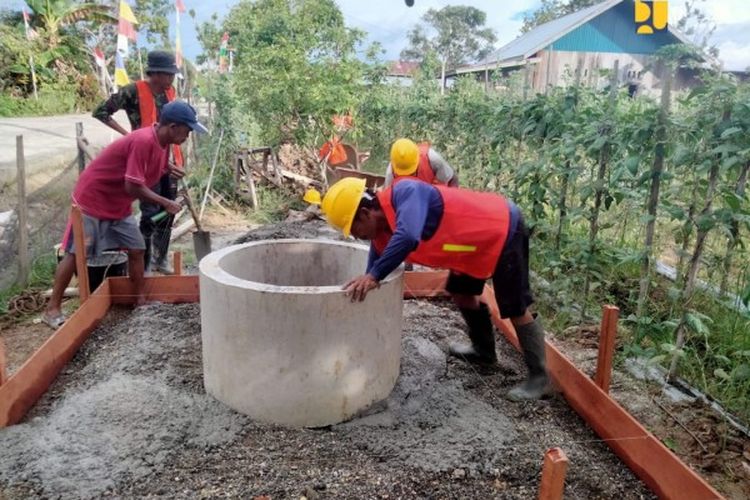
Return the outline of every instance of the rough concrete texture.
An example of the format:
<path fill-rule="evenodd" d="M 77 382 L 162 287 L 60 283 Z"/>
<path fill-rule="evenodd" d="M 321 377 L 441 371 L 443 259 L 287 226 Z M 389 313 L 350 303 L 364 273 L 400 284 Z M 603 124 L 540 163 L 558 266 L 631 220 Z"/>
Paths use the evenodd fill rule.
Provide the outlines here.
<path fill-rule="evenodd" d="M 406 301 L 404 311 L 403 370 L 385 410 L 347 424 L 316 430 L 291 430 L 249 421 L 203 394 L 198 305 L 161 305 L 130 311 L 116 310 L 91 337 L 23 424 L 0 431 L 0 497 L 17 498 L 111 496 L 119 497 L 200 498 L 216 497 L 331 498 L 531 498 L 537 494 L 543 451 L 552 446 L 562 446 L 571 460 L 566 482 L 566 498 L 654 498 L 560 398 L 530 403 L 510 403 L 501 395 L 524 376 L 519 355 L 503 340 L 497 348 L 504 365 L 499 371 L 481 372 L 442 354 L 449 341 L 463 339 L 463 321 L 453 307 L 444 302 Z"/>
<path fill-rule="evenodd" d="M 217 445 L 233 440 L 245 419 L 217 403 L 199 390 L 187 391 L 178 353 L 196 349 L 194 328 L 184 328 L 197 323 L 197 308 L 193 305 L 182 306 L 151 306 L 138 309 L 124 322 L 111 329 L 101 328 L 94 334 L 92 349 L 84 349 L 50 395 L 35 411 L 36 416 L 22 424 L 3 430 L 0 440 L 3 457 L 0 472 L 1 482 L 30 481 L 45 495 L 71 497 L 95 497 L 123 482 L 136 480 L 162 468 L 170 456 L 184 447 Z"/>
<path fill-rule="evenodd" d="M 400 377 L 383 411 L 339 426 L 343 432 L 349 432 L 352 438 L 373 453 L 384 456 L 404 467 L 412 466 L 431 472 L 445 472 L 460 468 L 475 473 L 486 473 L 490 472 L 502 446 L 516 437 L 513 425 L 507 417 L 467 391 L 459 380 L 443 380 L 448 369 L 446 355 L 437 344 L 427 338 L 407 336 L 403 342 L 404 352 Z"/>

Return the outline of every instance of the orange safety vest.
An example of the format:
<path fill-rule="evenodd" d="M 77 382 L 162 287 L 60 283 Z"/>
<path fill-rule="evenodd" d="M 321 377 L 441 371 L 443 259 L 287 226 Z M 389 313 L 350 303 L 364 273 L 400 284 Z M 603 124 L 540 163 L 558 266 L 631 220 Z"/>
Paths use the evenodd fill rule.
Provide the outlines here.
<path fill-rule="evenodd" d="M 417 247 L 409 256 L 408 261 L 430 267 L 447 269 L 481 279 L 488 279 L 494 272 L 509 232 L 510 222 L 510 211 L 508 203 L 501 195 L 444 186 L 433 186 L 438 190 L 443 202 L 443 213 L 438 227 L 430 239 L 420 241 Z M 380 234 L 372 242 L 376 252 L 382 254 L 396 228 L 396 212 L 392 204 L 392 186 L 376 194 L 391 231 Z"/>
<path fill-rule="evenodd" d="M 141 121 L 140 128 L 151 126 L 158 121 L 157 110 L 154 97 L 150 87 L 145 80 L 138 80 L 136 84 Z M 173 157 L 176 165 L 182 167 L 184 164 L 182 153 L 179 145 L 173 143 Z M 165 91 L 168 103 L 175 99 L 175 89 L 171 87 Z"/>
<path fill-rule="evenodd" d="M 419 151 L 419 160 L 417 169 L 414 174 L 407 176 L 399 176 L 393 171 L 394 182 L 400 179 L 412 179 L 416 178 L 432 185 L 447 185 L 436 178 L 435 174 L 430 162 L 428 152 L 430 148 L 430 142 L 423 142 L 418 145 Z"/>

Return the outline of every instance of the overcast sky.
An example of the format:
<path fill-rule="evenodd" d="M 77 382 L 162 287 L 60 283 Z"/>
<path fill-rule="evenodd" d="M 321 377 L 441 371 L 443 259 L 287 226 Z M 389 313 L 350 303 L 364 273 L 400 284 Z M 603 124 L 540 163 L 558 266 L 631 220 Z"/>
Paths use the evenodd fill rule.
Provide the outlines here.
<path fill-rule="evenodd" d="M 369 41 L 379 41 L 386 50 L 384 59 L 397 59 L 401 50 L 405 46 L 407 31 L 420 21 L 421 16 L 430 8 L 438 9 L 447 5 L 471 5 L 487 13 L 487 25 L 495 29 L 498 40 L 497 47 L 511 41 L 519 35 L 524 13 L 532 11 L 541 4 L 541 0 L 417 0 L 412 8 L 405 7 L 404 0 L 336 0 L 344 15 L 347 25 L 359 28 L 367 32 Z M 720 49 L 720 58 L 724 63 L 726 69 L 747 69 L 750 65 L 750 0 L 707 0 L 699 3 L 718 26 L 711 42 Z M 184 0 L 186 8 L 196 10 L 197 21 L 207 21 L 215 11 L 222 18 L 238 0 Z M 195 36 L 195 30 L 192 20 L 186 16 L 182 23 L 182 35 L 184 51 L 188 58 L 192 59 L 201 51 Z M 670 22 L 675 22 L 683 10 L 684 0 L 670 0 Z M 18 9 L 24 3 L 20 0 L 0 0 L 0 5 L 8 1 Z M 174 15 L 169 19 L 174 25 Z"/>

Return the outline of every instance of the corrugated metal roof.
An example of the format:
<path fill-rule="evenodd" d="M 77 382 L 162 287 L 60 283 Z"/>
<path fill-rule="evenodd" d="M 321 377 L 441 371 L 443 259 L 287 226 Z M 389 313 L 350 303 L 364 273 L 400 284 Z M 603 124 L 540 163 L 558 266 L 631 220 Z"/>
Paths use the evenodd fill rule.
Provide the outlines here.
<path fill-rule="evenodd" d="M 624 0 L 607 0 L 607 1 L 594 5 L 538 26 L 497 50 L 478 63 L 477 65 L 485 65 L 485 64 L 529 57 L 582 24 L 604 12 L 623 1 Z"/>

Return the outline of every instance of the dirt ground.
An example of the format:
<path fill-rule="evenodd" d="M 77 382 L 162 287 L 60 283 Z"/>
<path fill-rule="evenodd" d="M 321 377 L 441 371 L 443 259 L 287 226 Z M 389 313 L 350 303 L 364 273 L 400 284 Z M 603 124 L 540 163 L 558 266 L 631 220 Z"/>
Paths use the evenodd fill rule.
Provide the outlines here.
<path fill-rule="evenodd" d="M 202 387 L 199 305 L 156 305 L 136 310 L 114 309 L 22 424 L 0 431 L 0 498 L 70 498 L 106 496 L 192 498 L 269 496 L 275 498 L 524 498 L 535 496 L 545 449 L 559 445 L 571 458 L 566 483 L 566 498 L 649 498 L 653 497 L 558 395 L 539 403 L 511 403 L 502 395 L 524 375 L 519 353 L 500 339 L 501 368 L 487 373 L 445 357 L 444 351 L 449 341 L 463 339 L 463 321 L 453 307 L 442 301 L 405 301 L 401 376 L 390 398 L 367 416 L 324 429 L 292 430 L 252 422 L 207 396 Z M 750 451 L 746 440 L 709 410 L 663 398 L 659 387 L 638 381 L 619 366 L 613 377 L 612 395 L 728 498 L 750 498 Z M 241 237 L 238 241 L 286 237 L 337 237 L 320 221 L 287 223 L 263 227 Z M 594 372 L 596 328 L 554 341 L 586 371 Z M 698 436 L 706 450 L 656 404 L 657 400 Z M 10 351 L 29 348 L 19 341 Z M 16 352 L 13 365 L 25 355 Z"/>

